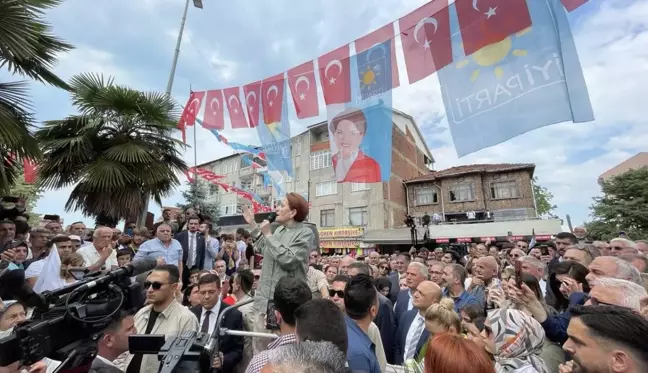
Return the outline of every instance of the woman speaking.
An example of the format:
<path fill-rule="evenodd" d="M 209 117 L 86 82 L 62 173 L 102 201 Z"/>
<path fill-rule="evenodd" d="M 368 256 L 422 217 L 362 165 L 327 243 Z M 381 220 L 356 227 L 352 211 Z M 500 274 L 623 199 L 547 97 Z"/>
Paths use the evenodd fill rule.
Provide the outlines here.
<path fill-rule="evenodd" d="M 268 300 L 272 299 L 277 282 L 283 277 L 288 276 L 295 277 L 307 282 L 307 269 L 311 243 L 314 241 L 314 235 L 310 228 L 306 227 L 303 223 L 309 212 L 308 202 L 300 195 L 292 192 L 287 194 L 276 210 L 276 221 L 279 225 L 273 234 L 268 219 L 257 225 L 254 219 L 254 214 L 249 207 L 244 207 L 244 217 L 250 228 L 252 237 L 255 243 L 255 250 L 263 254 L 263 262 L 261 275 L 255 297 L 254 305 L 256 310 L 255 331 L 266 333 L 265 322 Z M 255 342 L 255 351 L 264 350 L 270 341 L 258 337 Z"/>

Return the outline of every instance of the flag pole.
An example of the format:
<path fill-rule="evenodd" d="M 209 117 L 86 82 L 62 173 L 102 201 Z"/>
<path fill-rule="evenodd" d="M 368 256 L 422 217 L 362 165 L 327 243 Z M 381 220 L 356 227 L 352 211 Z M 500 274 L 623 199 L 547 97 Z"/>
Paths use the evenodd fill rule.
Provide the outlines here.
<path fill-rule="evenodd" d="M 191 0 L 186 0 L 186 2 L 183 13 L 180 27 L 173 58 L 170 72 L 166 88 L 166 93 L 169 97 L 171 95 L 177 63 L 178 62 L 181 44 L 189 6 Z M 143 209 L 139 217 L 138 227 L 145 227 L 150 197 L 150 193 L 145 192 Z M 198 8 L 202 8 L 202 1 L 194 1 L 194 5 Z M 195 132 L 194 134 L 194 141 L 195 139 Z"/>

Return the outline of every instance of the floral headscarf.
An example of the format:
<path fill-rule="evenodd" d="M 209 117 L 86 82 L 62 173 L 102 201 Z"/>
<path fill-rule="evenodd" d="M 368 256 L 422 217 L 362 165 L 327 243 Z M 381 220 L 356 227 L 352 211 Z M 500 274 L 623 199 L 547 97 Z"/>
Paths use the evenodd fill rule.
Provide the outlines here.
<path fill-rule="evenodd" d="M 490 328 L 494 336 L 495 346 L 496 371 L 499 373 L 509 373 L 514 372 L 523 367 L 530 365 L 539 373 L 550 373 L 544 362 L 539 356 L 545 340 L 545 333 L 543 328 L 536 320 L 524 313 L 518 310 L 517 309 L 498 309 L 490 312 L 485 322 L 485 327 Z"/>

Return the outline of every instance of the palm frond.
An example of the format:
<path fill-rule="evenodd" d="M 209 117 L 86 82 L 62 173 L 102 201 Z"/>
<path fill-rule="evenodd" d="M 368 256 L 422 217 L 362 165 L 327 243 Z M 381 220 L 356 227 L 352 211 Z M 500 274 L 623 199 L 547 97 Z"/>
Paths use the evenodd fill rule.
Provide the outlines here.
<path fill-rule="evenodd" d="M 12 153 L 19 158 L 27 157 L 36 159 L 40 159 L 40 150 L 32 132 L 33 126 L 33 116 L 31 113 L 31 105 L 27 98 L 27 86 L 25 82 L 9 82 L 7 83 L 0 83 L 0 149 Z"/>

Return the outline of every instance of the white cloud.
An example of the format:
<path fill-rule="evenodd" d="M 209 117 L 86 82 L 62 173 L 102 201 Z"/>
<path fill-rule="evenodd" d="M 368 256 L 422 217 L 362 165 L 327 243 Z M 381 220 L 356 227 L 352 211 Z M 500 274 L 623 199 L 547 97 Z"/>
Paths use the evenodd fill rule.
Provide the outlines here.
<path fill-rule="evenodd" d="M 436 75 L 408 86 L 402 55 L 398 53 L 402 86 L 394 91 L 394 107 L 413 115 L 431 144 L 437 169 L 471 163 L 536 162 L 536 175 L 554 194 L 562 216 L 569 213 L 576 225 L 586 219 L 591 198 L 600 192 L 596 179 L 604 171 L 645 148 L 648 138 L 645 98 L 648 82 L 648 2 L 640 0 L 591 0 L 589 4 L 570 16 L 581 15 L 573 28 L 596 118 L 596 122 L 579 124 L 563 123 L 535 130 L 504 143 L 458 159 L 452 145 Z M 376 0 L 350 5 L 342 0 L 300 2 L 283 0 L 267 3 L 245 0 L 238 2 L 205 2 L 205 9 L 198 11 L 191 8 L 174 88 L 180 102 L 184 104 L 189 85 L 198 89 L 220 88 L 245 84 L 290 68 L 350 41 L 424 4 L 427 0 Z M 164 89 L 173 51 L 183 4 L 170 0 L 150 0 L 136 1 L 116 0 L 109 3 L 65 3 L 56 15 L 54 31 L 64 29 L 64 38 L 81 47 L 61 60 L 61 75 L 66 76 L 81 71 L 100 71 L 116 76 L 118 82 L 142 80 L 138 87 Z M 228 148 L 218 143 L 208 131 L 197 129 L 198 164 L 231 153 Z M 233 141 L 256 144 L 258 140 L 255 130 L 230 130 L 223 133 Z M 294 121 L 293 134 L 315 121 Z M 47 195 L 42 204 L 51 203 L 53 198 L 64 201 L 66 197 L 57 191 L 54 197 Z M 188 149 L 184 158 L 193 165 L 193 149 Z M 141 46 L 151 55 L 136 56 Z M 115 47 L 111 41 L 123 42 L 123 46 Z M 47 97 L 34 97 L 37 104 Z M 188 138 L 191 145 L 193 136 L 189 129 Z M 143 77 L 149 70 L 155 74 Z M 116 26 L 105 19 L 115 20 Z"/>

